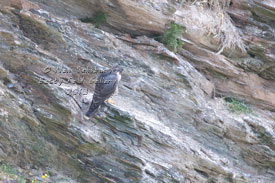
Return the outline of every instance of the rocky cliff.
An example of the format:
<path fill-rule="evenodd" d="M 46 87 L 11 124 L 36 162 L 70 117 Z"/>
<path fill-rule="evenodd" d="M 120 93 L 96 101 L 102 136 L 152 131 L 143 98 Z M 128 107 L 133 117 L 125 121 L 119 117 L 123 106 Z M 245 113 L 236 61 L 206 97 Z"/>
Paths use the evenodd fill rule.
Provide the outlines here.
<path fill-rule="evenodd" d="M 273 183 L 275 178 L 275 7 L 273 0 L 191 1 L 155 0 L 28 0 L 0 0 L 0 164 L 0 178 L 1 182 L 100 183 L 258 183 Z M 93 71 L 106 69 L 118 64 L 124 68 L 118 94 L 112 98 L 115 103 L 102 106 L 94 118 L 87 119 L 83 117 L 93 96 L 94 85 L 92 81 L 99 74 Z M 182 37 L 183 45 L 176 54 L 154 39 L 168 30 L 167 25 L 172 21 L 186 28 Z M 100 12 L 104 14 L 106 21 L 98 27 L 83 20 L 94 16 Z"/>

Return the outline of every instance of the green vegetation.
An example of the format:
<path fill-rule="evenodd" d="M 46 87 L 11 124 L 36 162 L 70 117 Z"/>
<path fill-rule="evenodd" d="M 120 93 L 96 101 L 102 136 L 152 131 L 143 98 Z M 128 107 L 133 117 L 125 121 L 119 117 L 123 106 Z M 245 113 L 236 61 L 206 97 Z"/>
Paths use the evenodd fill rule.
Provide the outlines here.
<path fill-rule="evenodd" d="M 26 177 L 12 166 L 6 163 L 2 162 L 1 161 L 0 170 L 0 183 L 2 179 L 2 181 L 16 181 L 18 183 L 26 183 Z"/>
<path fill-rule="evenodd" d="M 184 32 L 184 28 L 177 24 L 173 22 L 170 23 L 170 28 L 164 32 L 164 33 L 160 38 L 160 42 L 161 42 L 171 51 L 176 52 L 181 48 L 183 44 L 181 39 L 182 37 L 182 33 Z"/>
<path fill-rule="evenodd" d="M 104 13 L 105 12 L 99 12 L 94 15 L 96 16 L 91 17 L 81 18 L 80 21 L 82 21 L 84 23 L 90 23 L 94 24 L 96 28 L 100 28 L 105 22 L 106 24 L 106 17 Z"/>
<path fill-rule="evenodd" d="M 38 179 L 34 179 L 26 174 L 23 170 L 18 167 L 9 164 L 4 161 L 1 162 L 0 163 L 0 182 L 8 182 L 25 183 L 44 183 L 48 182 L 47 180 L 48 174 L 46 173 L 42 174 L 38 181 Z"/>
<path fill-rule="evenodd" d="M 226 100 L 228 108 L 231 112 L 242 113 L 251 113 L 252 111 L 247 104 L 236 99 L 231 97 L 225 97 L 225 102 Z"/>

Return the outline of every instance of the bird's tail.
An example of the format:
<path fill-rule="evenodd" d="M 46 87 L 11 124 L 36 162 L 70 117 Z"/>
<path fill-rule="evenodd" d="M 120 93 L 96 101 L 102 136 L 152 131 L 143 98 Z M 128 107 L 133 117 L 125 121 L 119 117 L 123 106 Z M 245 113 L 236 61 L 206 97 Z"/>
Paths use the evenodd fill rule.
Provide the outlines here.
<path fill-rule="evenodd" d="M 86 114 L 87 117 L 92 117 L 97 111 L 100 105 L 100 103 L 94 103 L 93 100 L 89 108 L 89 109 Z"/>

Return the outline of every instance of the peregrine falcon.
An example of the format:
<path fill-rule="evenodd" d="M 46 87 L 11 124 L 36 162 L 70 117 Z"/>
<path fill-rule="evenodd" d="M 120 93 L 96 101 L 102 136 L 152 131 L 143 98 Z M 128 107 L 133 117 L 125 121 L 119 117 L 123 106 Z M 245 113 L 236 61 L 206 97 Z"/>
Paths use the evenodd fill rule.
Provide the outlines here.
<path fill-rule="evenodd" d="M 118 66 L 116 66 L 112 68 L 112 69 L 104 71 L 98 78 L 95 88 L 93 99 L 89 108 L 89 109 L 86 114 L 87 117 L 92 117 L 97 111 L 97 110 L 99 107 L 101 105 L 107 100 L 114 94 L 118 91 L 118 82 L 120 81 L 121 77 L 121 73 L 123 70 L 124 69 Z"/>

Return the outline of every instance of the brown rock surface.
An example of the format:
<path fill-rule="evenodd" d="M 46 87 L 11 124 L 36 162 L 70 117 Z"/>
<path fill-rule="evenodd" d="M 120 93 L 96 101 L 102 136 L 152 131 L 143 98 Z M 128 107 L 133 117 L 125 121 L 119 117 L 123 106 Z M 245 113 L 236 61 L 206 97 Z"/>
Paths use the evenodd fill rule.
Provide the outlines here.
<path fill-rule="evenodd" d="M 73 183 L 100 182 L 123 183 L 199 183 L 273 183 L 275 178 L 275 138 L 274 21 L 274 3 L 270 1 L 233 1 L 225 12 L 214 13 L 222 9 L 211 10 L 205 1 L 184 1 L 183 6 L 178 1 L 166 0 L 113 0 L 47 0 L 9 1 L 1 0 L 0 5 L 0 181 L 7 182 L 38 182 Z M 95 117 L 88 120 L 83 117 L 93 93 L 94 84 L 88 82 L 98 74 L 78 72 L 80 68 L 104 70 L 118 64 L 125 68 L 119 86 L 119 94 L 113 97 L 115 105 L 107 104 L 101 107 Z M 182 37 L 184 44 L 178 53 L 171 52 L 162 44 L 152 38 L 165 31 L 165 25 L 173 20 L 187 28 Z M 77 19 L 91 17 L 102 10 L 105 14 L 107 22 L 100 30 Z M 227 29 L 235 31 L 229 36 Z M 236 103 L 231 97 L 241 100 Z M 246 51 L 241 50 L 245 44 Z M 88 89 L 88 93 L 83 92 Z"/>
<path fill-rule="evenodd" d="M 29 11 L 27 10 L 34 9 L 39 9 L 39 6 L 38 5 L 27 0 L 2 0 L 1 3 L 2 6 L 10 6 L 15 7 L 21 10 L 21 9 L 25 10 Z"/>

